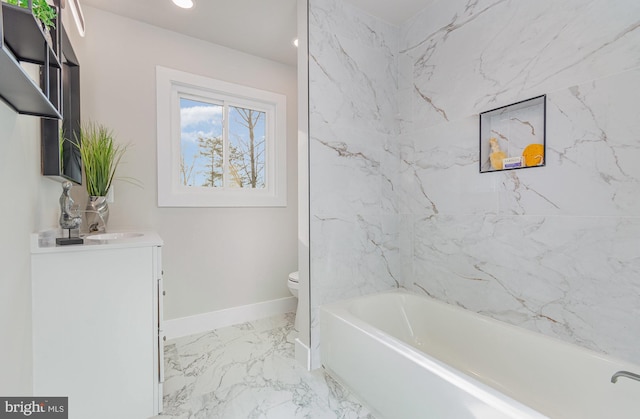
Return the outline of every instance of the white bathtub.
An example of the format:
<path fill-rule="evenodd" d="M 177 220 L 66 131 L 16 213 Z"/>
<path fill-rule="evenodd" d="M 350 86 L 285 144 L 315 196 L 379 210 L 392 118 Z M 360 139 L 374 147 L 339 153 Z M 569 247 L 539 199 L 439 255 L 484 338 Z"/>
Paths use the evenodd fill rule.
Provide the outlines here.
<path fill-rule="evenodd" d="M 321 337 L 320 351 L 323 366 L 336 378 L 358 395 L 381 418 L 395 419 L 424 418 L 577 418 L 640 418 L 640 382 L 621 377 L 614 385 L 611 381 L 612 375 L 621 369 L 640 374 L 640 366 L 611 358 L 607 356 L 425 297 L 401 292 L 389 292 L 354 299 L 321 307 L 320 319 Z"/>

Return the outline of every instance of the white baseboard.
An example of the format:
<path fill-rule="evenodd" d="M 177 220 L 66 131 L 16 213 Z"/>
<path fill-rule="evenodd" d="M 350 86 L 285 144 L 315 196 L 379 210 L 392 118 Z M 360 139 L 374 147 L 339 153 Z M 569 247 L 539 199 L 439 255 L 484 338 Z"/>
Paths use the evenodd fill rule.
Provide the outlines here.
<path fill-rule="evenodd" d="M 295 311 L 297 304 L 297 299 L 292 296 L 279 299 L 221 310 L 182 318 L 167 320 L 164 323 L 164 331 L 167 339 L 172 339 L 194 334 L 210 331 L 215 329 L 284 313 Z"/>
<path fill-rule="evenodd" d="M 295 357 L 297 363 L 308 371 L 312 370 L 311 369 L 310 360 L 310 351 L 309 347 L 304 344 L 299 338 L 295 338 Z"/>

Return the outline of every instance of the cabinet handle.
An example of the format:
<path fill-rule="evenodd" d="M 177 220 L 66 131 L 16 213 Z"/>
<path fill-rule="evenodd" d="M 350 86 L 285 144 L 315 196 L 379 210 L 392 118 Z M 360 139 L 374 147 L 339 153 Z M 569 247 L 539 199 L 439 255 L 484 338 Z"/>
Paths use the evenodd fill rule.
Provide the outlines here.
<path fill-rule="evenodd" d="M 165 377 L 164 352 L 164 345 L 158 340 L 158 378 L 159 382 L 162 383 L 165 381 Z M 166 342 L 166 336 L 163 330 L 158 330 L 159 336 L 162 336 L 162 340 Z"/>

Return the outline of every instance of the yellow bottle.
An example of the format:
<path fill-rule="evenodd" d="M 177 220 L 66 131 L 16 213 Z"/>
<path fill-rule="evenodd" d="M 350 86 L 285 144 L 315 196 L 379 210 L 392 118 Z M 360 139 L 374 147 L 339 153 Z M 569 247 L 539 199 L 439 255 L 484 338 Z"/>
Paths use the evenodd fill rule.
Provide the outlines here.
<path fill-rule="evenodd" d="M 489 141 L 491 149 L 490 158 L 490 162 L 493 169 L 498 170 L 503 170 L 503 160 L 508 156 L 504 152 L 500 150 L 497 139 L 492 137 Z"/>

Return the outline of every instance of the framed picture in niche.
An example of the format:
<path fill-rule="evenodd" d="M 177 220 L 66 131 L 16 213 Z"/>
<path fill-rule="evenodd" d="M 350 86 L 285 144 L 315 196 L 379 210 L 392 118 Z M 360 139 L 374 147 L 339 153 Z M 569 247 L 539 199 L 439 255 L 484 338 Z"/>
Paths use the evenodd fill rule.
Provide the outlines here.
<path fill-rule="evenodd" d="M 480 173 L 545 166 L 546 140 L 546 94 L 485 112 L 480 113 L 480 158 L 479 163 Z"/>

